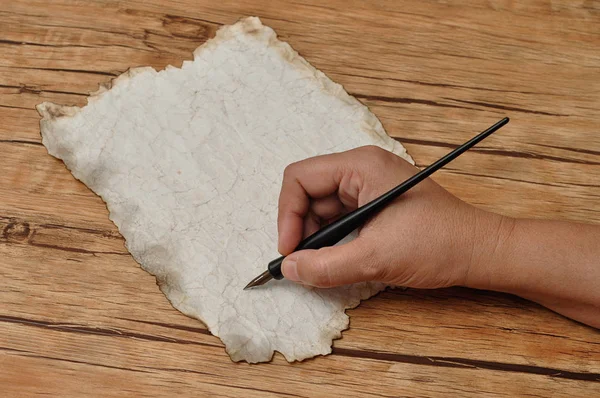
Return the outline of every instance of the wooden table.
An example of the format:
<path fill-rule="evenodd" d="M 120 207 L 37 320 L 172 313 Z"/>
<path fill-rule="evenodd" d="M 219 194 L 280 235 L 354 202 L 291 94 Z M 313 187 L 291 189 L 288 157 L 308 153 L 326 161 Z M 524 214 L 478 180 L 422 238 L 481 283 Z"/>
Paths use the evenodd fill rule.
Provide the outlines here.
<path fill-rule="evenodd" d="M 420 166 L 424 166 L 506 114 L 513 119 L 508 127 L 434 176 L 437 181 L 463 199 L 480 207 L 513 216 L 548 218 L 600 223 L 600 0 L 513 1 L 509 0 L 465 1 L 265 1 L 30 1 L 3 1 L 0 7 L 0 159 L 0 383 L 3 396 L 209 396 L 213 397 L 324 396 L 600 396 L 600 333 L 524 300 L 507 295 L 456 288 L 436 291 L 387 291 L 349 312 L 352 326 L 335 344 L 331 355 L 288 365 L 278 354 L 271 364 L 231 363 L 219 339 L 209 334 L 203 324 L 174 311 L 156 285 L 154 278 L 139 268 L 127 251 L 100 198 L 72 177 L 61 162 L 48 155 L 41 142 L 35 105 L 43 101 L 83 105 L 88 93 L 131 67 L 145 65 L 162 68 L 169 64 L 178 66 L 221 25 L 233 23 L 242 16 L 257 15 L 312 63 L 370 107 L 390 133 L 404 144 Z"/>

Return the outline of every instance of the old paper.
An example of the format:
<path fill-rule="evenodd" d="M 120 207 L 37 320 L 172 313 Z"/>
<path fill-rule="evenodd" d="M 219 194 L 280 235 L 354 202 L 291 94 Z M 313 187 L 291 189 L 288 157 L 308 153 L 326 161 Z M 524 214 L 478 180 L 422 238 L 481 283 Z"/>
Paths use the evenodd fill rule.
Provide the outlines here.
<path fill-rule="evenodd" d="M 44 103 L 39 105 L 43 142 L 50 154 L 63 160 L 74 176 L 103 198 L 132 255 L 145 270 L 155 275 L 162 291 L 177 310 L 203 321 L 214 335 L 220 337 L 233 361 L 261 362 L 270 360 L 275 350 L 281 352 L 289 362 L 331 352 L 331 344 L 349 324 L 345 311 L 384 288 L 380 283 L 364 283 L 332 289 L 307 289 L 283 280 L 251 291 L 242 291 L 248 281 L 266 269 L 267 262 L 278 256 L 276 223 L 277 203 L 283 169 L 289 163 L 315 155 L 341 151 L 368 144 L 378 145 L 410 160 L 403 147 L 387 136 L 377 118 L 364 106 L 300 57 L 289 45 L 278 40 L 272 29 L 263 26 L 258 18 L 248 18 L 219 30 L 215 38 L 196 49 L 193 61 L 158 72 L 151 68 L 135 68 L 115 79 L 110 87 L 105 87 L 90 96 L 87 106 L 80 108 Z"/>

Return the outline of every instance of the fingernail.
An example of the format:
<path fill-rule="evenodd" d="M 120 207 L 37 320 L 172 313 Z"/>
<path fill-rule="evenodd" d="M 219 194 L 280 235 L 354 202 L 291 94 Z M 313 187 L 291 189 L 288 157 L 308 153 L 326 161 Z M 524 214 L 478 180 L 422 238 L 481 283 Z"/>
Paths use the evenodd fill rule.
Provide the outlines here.
<path fill-rule="evenodd" d="M 282 272 L 286 279 L 296 282 L 300 280 L 299 279 L 297 269 L 297 257 L 292 254 L 284 259 L 282 266 Z"/>

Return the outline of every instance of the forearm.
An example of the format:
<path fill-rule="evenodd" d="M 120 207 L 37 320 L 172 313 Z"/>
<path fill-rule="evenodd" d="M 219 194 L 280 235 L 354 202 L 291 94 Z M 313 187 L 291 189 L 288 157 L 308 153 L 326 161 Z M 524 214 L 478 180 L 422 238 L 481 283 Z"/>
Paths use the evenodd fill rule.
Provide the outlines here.
<path fill-rule="evenodd" d="M 496 229 L 496 237 L 486 248 L 486 253 L 481 253 L 475 265 L 471 267 L 466 284 L 471 287 L 512 293 L 539 303 L 561 314 L 600 329 L 600 226 L 551 221 L 531 220 L 518 220 L 503 218 L 490 223 L 492 230 Z"/>

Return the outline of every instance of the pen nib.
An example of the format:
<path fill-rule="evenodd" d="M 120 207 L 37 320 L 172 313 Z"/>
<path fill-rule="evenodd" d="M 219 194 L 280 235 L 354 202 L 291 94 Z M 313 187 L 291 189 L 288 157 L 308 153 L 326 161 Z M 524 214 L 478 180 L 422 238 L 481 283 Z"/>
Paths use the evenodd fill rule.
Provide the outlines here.
<path fill-rule="evenodd" d="M 273 278 L 269 271 L 267 270 L 252 280 L 243 290 L 247 290 L 253 287 L 259 286 L 264 284 Z"/>

